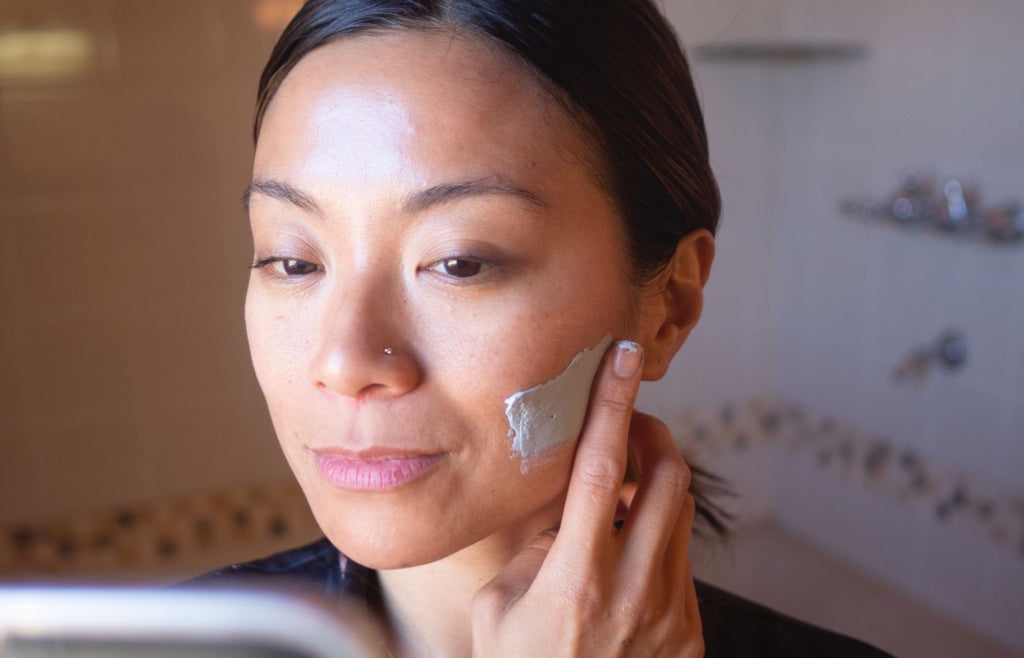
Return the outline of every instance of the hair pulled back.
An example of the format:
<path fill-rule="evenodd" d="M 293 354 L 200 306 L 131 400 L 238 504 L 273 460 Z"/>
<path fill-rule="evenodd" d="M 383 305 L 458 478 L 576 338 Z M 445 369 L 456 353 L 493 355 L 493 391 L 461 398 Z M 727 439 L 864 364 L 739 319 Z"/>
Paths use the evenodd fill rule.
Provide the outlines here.
<path fill-rule="evenodd" d="M 634 280 L 641 284 L 657 275 L 671 259 L 680 238 L 697 229 L 716 230 L 722 202 L 710 166 L 703 118 L 686 59 L 671 27 L 650 0 L 307 0 L 278 40 L 260 79 L 254 134 L 257 140 L 265 110 L 288 72 L 310 51 L 337 38 L 369 31 L 404 29 L 445 29 L 475 35 L 500 44 L 530 65 L 562 98 L 595 143 L 600 176 L 623 219 Z"/>

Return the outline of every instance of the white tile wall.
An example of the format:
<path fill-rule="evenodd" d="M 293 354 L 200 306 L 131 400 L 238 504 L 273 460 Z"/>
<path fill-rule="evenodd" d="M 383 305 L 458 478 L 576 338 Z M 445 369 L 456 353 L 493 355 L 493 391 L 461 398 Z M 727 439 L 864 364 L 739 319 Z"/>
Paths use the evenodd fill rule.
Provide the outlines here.
<path fill-rule="evenodd" d="M 190 1 L 172 3 L 59 0 L 8 0 L 0 14 L 0 30 L 34 27 L 83 30 L 96 46 L 83 73 L 66 79 L 0 79 L 0 361 L 5 378 L 0 383 L 0 443 L 4 457 L 0 485 L 0 522 L 44 521 L 56 515 L 222 486 L 225 481 L 275 481 L 288 477 L 249 366 L 241 314 L 250 240 L 238 199 L 251 163 L 250 125 L 257 76 L 277 30 L 256 25 L 256 0 Z"/>
<path fill-rule="evenodd" d="M 997 460 L 1001 467 L 998 477 L 1000 481 L 1014 485 L 1019 485 L 1024 473 L 1024 387 L 1014 387 L 1003 395 L 1007 398 L 1004 402 L 1010 409 L 1009 426 L 1004 437 L 1005 443 L 1002 450 L 998 452 Z"/>
<path fill-rule="evenodd" d="M 782 304 L 794 322 L 809 322 L 823 334 L 814 348 L 819 378 L 808 378 L 802 397 L 858 421 L 867 409 L 882 409 L 884 418 L 874 418 L 877 429 L 945 456 L 956 465 L 990 475 L 1003 467 L 993 455 L 1002 454 L 1011 434 L 1022 432 L 1010 418 L 1014 397 L 1015 357 L 1024 341 L 1022 251 L 960 243 L 937 236 L 904 233 L 885 227 L 859 226 L 833 212 L 843 195 L 863 195 L 872 185 L 874 196 L 883 197 L 895 187 L 899 169 L 912 164 L 939 174 L 962 173 L 969 180 L 982 181 L 983 199 L 990 203 L 1024 193 L 1024 140 L 1015 138 L 1021 129 L 1019 87 L 1004 94 L 999 90 L 1024 75 L 1024 52 L 1001 25 L 1024 21 L 1024 6 L 999 3 L 983 7 L 906 1 L 886 4 L 878 29 L 862 33 L 868 44 L 868 77 L 822 64 L 807 72 L 815 84 L 795 82 L 801 71 L 791 71 L 780 144 L 787 173 L 780 222 L 809 236 L 813 246 L 781 244 L 778 261 L 785 282 L 800 276 L 784 271 L 806 261 L 808 249 L 817 252 L 810 298 L 799 296 Z M 971 350 L 968 366 L 921 390 L 903 392 L 882 374 L 910 349 L 932 340 L 947 326 L 964 330 Z M 823 3 L 795 2 L 787 4 L 788 30 L 806 37 L 841 11 Z M 986 121 L 962 121 L 953 116 L 974 110 Z M 959 436 L 969 432 L 978 438 L 969 451 Z M 782 362 L 807 358 L 783 351 Z M 927 428 L 931 423 L 941 428 L 933 438 Z M 783 349 L 800 348 L 799 342 L 789 341 Z M 879 113 L 878 98 L 891 107 Z M 850 404 L 829 403 L 846 395 Z M 879 168 L 889 180 L 879 186 Z M 873 147 L 854 146 L 863 139 Z"/>
<path fill-rule="evenodd" d="M 4 89 L 3 110 L 0 114 L 0 131 L 3 135 L 3 148 L 0 152 L 0 166 L 6 174 L 0 182 L 0 192 L 6 200 L 60 194 L 78 194 L 113 184 L 116 171 L 107 155 L 109 142 L 116 141 L 117 125 L 114 116 L 114 101 L 97 88 L 25 88 Z"/>
<path fill-rule="evenodd" d="M 718 263 L 704 321 L 724 338 L 684 347 L 689 370 L 713 377 L 702 385 L 724 391 L 737 384 L 735 340 L 771 351 L 776 365 L 768 390 L 881 435 L 898 447 L 912 449 L 954 471 L 1024 494 L 1024 248 L 995 248 L 855 221 L 837 212 L 844 197 L 886 197 L 896 188 L 901 170 L 910 166 L 939 177 L 957 175 L 980 190 L 985 205 L 1024 197 L 1024 50 L 1021 39 L 1024 4 L 1013 1 L 900 0 L 842 3 L 819 0 L 784 0 L 757 4 L 759 14 L 741 12 L 721 40 L 861 41 L 867 56 L 857 61 L 785 64 L 698 62 L 716 165 L 725 175 L 725 220 Z M 993 559 L 985 540 L 960 527 L 936 524 L 930 511 L 913 505 L 902 507 L 781 453 L 771 471 L 770 506 L 790 527 L 968 622 L 1024 650 L 1020 613 L 1024 570 L 1011 551 Z M 920 387 L 892 380 L 893 367 L 910 350 L 934 340 L 946 328 L 958 328 L 966 335 L 970 352 L 965 368 L 952 373 L 937 372 Z M 765 284 L 747 291 L 755 248 L 734 234 L 748 231 L 774 245 Z M 750 298 L 769 299 L 774 319 L 750 325 Z M 668 7 L 676 21 L 692 20 L 701 3 L 678 1 Z M 682 26 L 681 33 L 707 40 L 710 28 Z M 710 22 L 723 21 L 731 5 L 708 14 Z M 764 236 L 764 211 L 769 213 L 770 236 Z M 772 203 L 758 205 L 766 191 Z M 773 118 L 756 124 L 753 115 Z"/>
<path fill-rule="evenodd" d="M 989 570 L 989 575 L 992 589 L 990 597 L 983 603 L 983 607 L 975 616 L 992 635 L 998 635 L 1002 629 L 1019 628 L 1021 621 L 1021 610 L 1024 610 L 1024 587 L 1019 586 L 1024 580 L 1024 561 L 1005 556 L 994 557 Z M 1020 641 L 1015 646 L 1024 654 Z"/>

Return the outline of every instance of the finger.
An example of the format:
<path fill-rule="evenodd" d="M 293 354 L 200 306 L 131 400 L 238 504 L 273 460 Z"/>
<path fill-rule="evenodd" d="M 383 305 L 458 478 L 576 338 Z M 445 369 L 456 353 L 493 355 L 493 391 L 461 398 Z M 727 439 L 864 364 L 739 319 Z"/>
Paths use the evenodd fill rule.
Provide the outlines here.
<path fill-rule="evenodd" d="M 692 655 L 699 656 L 703 656 L 704 652 L 702 624 L 699 608 L 699 601 L 696 593 L 694 581 L 692 575 L 692 568 L 689 560 L 687 560 L 685 572 L 685 582 L 683 585 L 685 592 L 685 608 L 684 617 L 686 621 L 686 630 L 691 638 L 697 639 L 698 643 L 698 647 Z"/>
<path fill-rule="evenodd" d="M 636 569 L 641 573 L 649 572 L 653 568 L 658 569 L 679 524 L 680 516 L 690 479 L 689 470 L 665 425 L 653 417 L 637 413 L 631 426 L 630 439 L 638 458 L 641 472 L 639 487 L 620 535 L 623 545 L 623 566 L 628 569 Z M 685 559 L 687 554 L 683 553 L 677 557 Z M 666 558 L 671 560 L 677 556 L 673 555 Z"/>
<path fill-rule="evenodd" d="M 624 522 L 627 516 L 638 487 L 637 483 L 633 482 L 628 482 L 621 485 L 617 505 L 615 517 L 615 523 L 619 524 Z"/>
<path fill-rule="evenodd" d="M 668 556 L 679 556 L 689 561 L 690 555 L 690 541 L 693 536 L 693 521 L 696 515 L 696 502 L 688 491 L 683 495 L 682 508 L 679 512 L 679 518 L 676 522 L 676 526 L 672 534 L 672 538 L 669 542 Z"/>
<path fill-rule="evenodd" d="M 675 562 L 676 565 L 682 564 L 685 568 L 678 566 L 674 568 L 672 574 L 673 582 L 680 586 L 687 586 L 692 579 L 692 574 L 690 569 L 689 552 L 691 543 L 693 524 L 695 516 L 695 502 L 693 496 L 688 493 L 683 497 L 682 506 L 671 539 L 667 548 L 665 560 L 670 561 L 678 560 L 683 562 Z"/>
<path fill-rule="evenodd" d="M 548 530 L 538 535 L 503 568 L 493 579 L 477 592 L 473 604 L 475 613 L 487 615 L 492 619 L 500 619 L 509 607 L 521 598 L 531 587 L 549 552 L 557 533 L 557 530 Z"/>
<path fill-rule="evenodd" d="M 577 562 L 590 560 L 607 546 L 614 529 L 614 520 L 626 463 L 626 445 L 633 403 L 638 389 L 643 353 L 639 345 L 628 341 L 619 341 L 606 353 L 591 395 L 591 400 L 575 455 L 561 527 L 553 549 L 554 557 L 561 561 L 563 556 Z"/>

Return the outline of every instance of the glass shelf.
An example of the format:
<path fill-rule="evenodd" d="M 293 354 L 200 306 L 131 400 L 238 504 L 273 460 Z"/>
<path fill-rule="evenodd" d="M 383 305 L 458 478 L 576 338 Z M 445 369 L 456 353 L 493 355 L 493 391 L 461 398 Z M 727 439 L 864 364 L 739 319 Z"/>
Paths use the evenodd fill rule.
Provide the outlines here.
<path fill-rule="evenodd" d="M 720 42 L 697 46 L 692 49 L 693 56 L 700 61 L 735 61 L 796 63 L 826 61 L 855 60 L 863 58 L 867 52 L 864 44 L 837 42 L 769 41 L 771 42 Z"/>

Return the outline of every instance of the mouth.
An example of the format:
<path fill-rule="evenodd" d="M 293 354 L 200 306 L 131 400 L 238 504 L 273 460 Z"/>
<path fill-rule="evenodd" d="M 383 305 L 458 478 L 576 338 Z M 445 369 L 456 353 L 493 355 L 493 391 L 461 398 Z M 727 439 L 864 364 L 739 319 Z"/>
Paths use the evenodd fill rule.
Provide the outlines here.
<path fill-rule="evenodd" d="M 314 460 L 321 475 L 328 483 L 341 489 L 366 492 L 395 490 L 412 482 L 427 474 L 447 453 L 411 453 L 387 449 L 374 449 L 356 452 L 312 449 Z"/>

